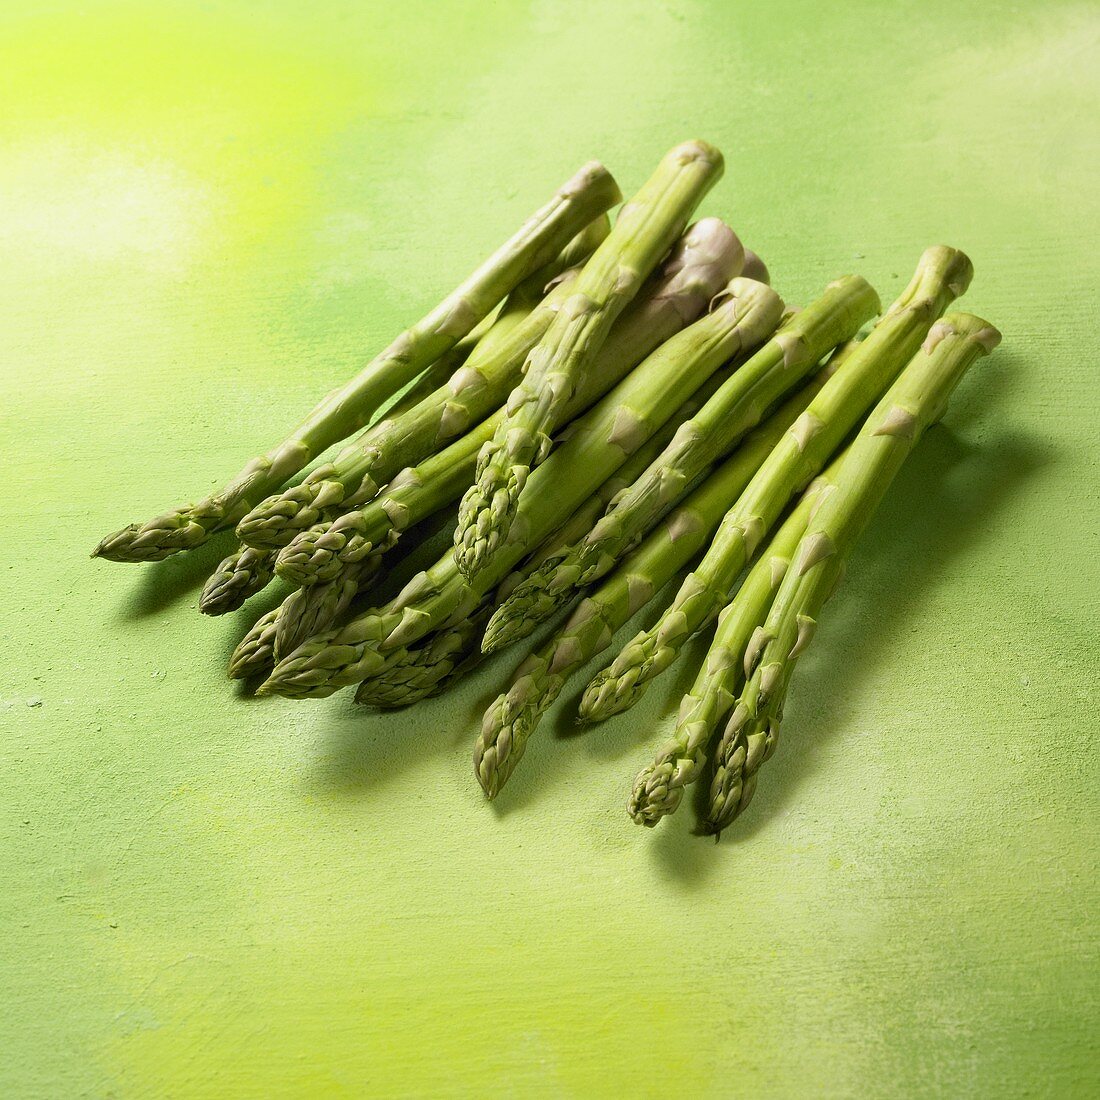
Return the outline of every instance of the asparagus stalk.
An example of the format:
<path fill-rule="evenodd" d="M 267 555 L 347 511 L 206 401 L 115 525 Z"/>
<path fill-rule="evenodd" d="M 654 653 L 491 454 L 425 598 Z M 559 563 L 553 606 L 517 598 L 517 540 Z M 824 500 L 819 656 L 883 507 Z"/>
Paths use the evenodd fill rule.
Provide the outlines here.
<path fill-rule="evenodd" d="M 662 587 L 705 546 L 728 507 L 768 448 L 768 441 L 789 425 L 809 402 L 819 385 L 815 378 L 804 395 L 792 397 L 772 419 L 756 431 L 738 452 L 723 462 L 688 498 L 605 578 L 597 589 L 580 603 L 557 637 L 527 658 L 520 667 L 510 689 L 488 708 L 474 754 L 475 774 L 489 798 L 494 798 L 517 764 L 542 716 L 558 697 L 570 675 L 608 646 L 616 630 L 653 598 Z"/>
<path fill-rule="evenodd" d="M 479 450 L 496 432 L 505 414 L 502 410 L 419 467 L 400 473 L 377 500 L 348 512 L 327 525 L 319 525 L 300 534 L 278 556 L 275 572 L 298 585 L 323 582 L 337 576 L 343 567 L 389 545 L 403 529 L 457 499 L 471 483 Z M 707 217 L 690 228 L 640 294 L 616 323 L 598 358 L 595 369 L 584 374 L 579 391 L 566 409 L 571 416 L 610 388 L 653 349 L 703 313 L 710 301 L 736 272 L 742 250 L 736 235 L 721 220 Z"/>
<path fill-rule="evenodd" d="M 214 616 L 237 610 L 253 595 L 264 588 L 273 578 L 276 555 L 274 551 L 240 545 L 218 565 L 207 581 L 199 601 L 199 611 Z M 395 401 L 388 415 L 395 418 L 412 408 L 434 391 L 461 366 L 477 342 L 471 334 L 431 365 L 409 389 Z M 480 336 L 488 338 L 484 331 Z"/>
<path fill-rule="evenodd" d="M 715 392 L 698 413 L 683 423 L 669 444 L 636 481 L 615 500 L 602 518 L 562 561 L 534 573 L 496 613 L 486 638 L 496 643 L 504 623 L 538 623 L 546 613 L 571 599 L 574 590 L 599 578 L 666 513 L 713 463 L 728 453 L 782 395 L 799 383 L 824 355 L 857 332 L 880 308 L 876 292 L 859 276 L 846 276 L 830 284 L 821 298 L 796 314 Z"/>
<path fill-rule="evenodd" d="M 554 532 L 497 587 L 493 601 L 495 609 L 482 642 L 483 652 L 488 654 L 529 635 L 539 623 L 550 617 L 551 611 L 529 621 L 520 615 L 510 616 L 503 621 L 499 619 L 501 610 L 511 595 L 537 571 L 552 573 L 555 566 L 566 558 L 573 546 L 589 532 L 614 498 L 632 484 L 671 440 L 681 423 L 699 410 L 722 383 L 730 367 L 713 376 L 682 404 L 666 424 Z M 551 610 L 565 605 L 562 601 Z M 495 622 L 495 636 L 490 637 Z"/>
<path fill-rule="evenodd" d="M 275 554 L 271 551 L 255 549 L 251 547 L 239 547 L 220 563 L 206 583 L 199 600 L 199 611 L 210 616 L 220 615 L 236 610 L 250 597 L 265 587 L 273 577 Z"/>
<path fill-rule="evenodd" d="M 638 291 L 646 277 L 682 232 L 696 206 L 723 172 L 721 152 L 704 142 L 695 141 L 677 146 L 666 155 L 649 181 L 622 209 L 611 234 L 596 251 L 575 284 L 572 295 L 527 360 L 523 380 L 509 397 L 506 419 L 479 458 L 477 481 L 462 500 L 454 550 L 461 572 L 469 579 L 483 568 L 506 537 L 529 474 L 549 454 L 554 430 L 563 422 L 564 411 L 581 378 L 600 349 L 617 316 Z"/>
<path fill-rule="evenodd" d="M 635 822 L 651 827 L 677 809 L 687 788 L 700 777 L 716 725 L 732 706 L 740 679 L 743 655 L 753 633 L 767 615 L 768 608 L 811 517 L 823 494 L 829 491 L 839 459 L 834 461 L 827 472 L 816 478 L 750 570 L 733 599 L 719 615 L 717 628 L 706 659 L 697 675 L 693 686 L 681 701 L 674 736 L 659 749 L 653 761 L 636 777 L 628 804 L 629 813 Z"/>
<path fill-rule="evenodd" d="M 756 344 L 766 337 L 775 324 L 774 291 L 748 280 L 732 280 L 733 296 L 713 312 L 665 342 L 587 413 L 575 432 L 534 472 L 531 492 L 525 493 L 508 539 L 472 583 L 462 577 L 451 554 L 417 577 L 387 606 L 359 617 L 342 629 L 312 640 L 278 664 L 262 690 L 274 694 L 320 697 L 373 675 L 384 663 L 386 651 L 410 644 L 472 611 L 521 559 L 579 506 L 672 416 L 676 405 L 705 381 L 738 346 L 728 330 L 737 330 L 741 346 Z"/>
<path fill-rule="evenodd" d="M 296 589 L 284 600 L 275 623 L 274 656 L 276 660 L 292 652 L 308 639 L 333 627 L 348 608 L 362 588 L 380 572 L 382 555 L 373 555 L 350 567 L 339 577 L 329 583 Z"/>
<path fill-rule="evenodd" d="M 830 596 L 856 541 L 897 473 L 927 427 L 942 417 L 952 392 L 970 365 L 997 346 L 1001 334 L 986 322 L 970 314 L 952 313 L 932 327 L 920 350 L 867 419 L 836 473 L 836 489 L 822 499 L 797 547 L 762 628 L 752 638 L 744 654 L 748 678 L 718 746 L 706 828 L 718 834 L 747 806 L 755 790 L 757 770 L 775 749 L 783 701 L 797 660 L 811 641 L 821 608 Z"/>
<path fill-rule="evenodd" d="M 527 353 L 538 341 L 565 300 L 578 273 L 576 265 L 582 264 L 611 230 L 605 214 L 590 224 L 548 265 L 531 275 L 510 294 L 497 318 L 460 369 L 441 379 L 437 388 L 423 395 L 422 401 L 395 410 L 358 436 L 331 461 L 318 466 L 299 484 L 264 499 L 239 522 L 236 533 L 246 544 L 278 550 L 299 532 L 324 518 L 331 518 L 357 501 L 369 501 L 397 472 L 424 459 L 499 407 L 518 380 Z"/>
<path fill-rule="evenodd" d="M 709 622 L 726 603 L 738 575 L 790 499 L 818 473 L 838 445 L 913 355 L 937 318 L 968 285 L 973 271 L 968 257 L 956 250 L 941 246 L 928 249 L 921 258 L 910 284 L 781 440 L 724 519 L 712 545 L 696 570 L 686 578 L 673 602 L 653 627 L 638 634 L 609 667 L 595 677 L 583 696 L 579 714 L 582 721 L 597 721 L 629 708 L 641 695 L 650 681 L 673 662 L 687 639 Z"/>
<path fill-rule="evenodd" d="M 356 703 L 384 709 L 393 709 L 408 706 L 441 691 L 460 669 L 465 670 L 479 655 L 478 642 L 488 614 L 488 606 L 484 605 L 476 613 L 449 628 L 432 635 L 422 646 L 399 648 L 388 658 L 385 667 L 376 675 L 360 683 L 355 696 Z"/>
<path fill-rule="evenodd" d="M 274 651 L 276 625 L 280 609 L 277 607 L 259 617 L 237 646 L 229 661 L 228 674 L 231 679 L 247 679 L 267 674 L 275 664 Z"/>
<path fill-rule="evenodd" d="M 547 263 L 585 226 L 620 200 L 621 196 L 615 181 L 600 163 L 588 163 L 490 257 L 420 322 L 404 332 L 351 380 L 324 398 L 283 443 L 253 460 L 219 492 L 195 504 L 179 507 L 142 525 L 133 524 L 102 540 L 93 555 L 128 562 L 159 560 L 204 543 L 213 531 L 237 523 L 253 506 L 333 444 L 362 427 L 386 398 L 399 390 L 467 334 L 528 274 Z"/>
<path fill-rule="evenodd" d="M 276 551 L 240 545 L 218 564 L 205 585 L 199 600 L 199 612 L 213 616 L 222 615 L 239 609 L 250 597 L 263 589 L 273 579 Z M 474 341 L 467 337 L 432 365 L 395 404 L 389 415 L 393 416 L 415 404 L 434 389 L 459 366 L 472 349 Z"/>
<path fill-rule="evenodd" d="M 497 609 L 487 627 L 482 645 L 486 653 L 495 651 L 530 634 L 537 626 L 574 599 L 577 589 L 571 584 L 554 584 L 556 569 L 568 566 L 574 545 L 532 567 L 526 580 Z M 766 459 L 785 431 L 792 425 L 854 346 L 853 341 L 836 354 L 809 382 L 784 402 L 765 423 L 753 431 L 736 451 L 734 458 L 740 481 L 733 483 L 737 493 L 741 491 Z M 611 562 L 610 569 L 619 563 Z"/>

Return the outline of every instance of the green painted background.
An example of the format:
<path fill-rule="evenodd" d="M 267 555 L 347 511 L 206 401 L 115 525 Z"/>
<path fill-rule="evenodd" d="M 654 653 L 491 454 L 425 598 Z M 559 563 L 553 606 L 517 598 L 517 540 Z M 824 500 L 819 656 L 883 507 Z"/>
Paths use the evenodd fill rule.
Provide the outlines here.
<path fill-rule="evenodd" d="M 472 1095 L 549 1096 L 1082 1096 L 1097 1087 L 1098 547 L 1097 129 L 1100 15 L 1092 3 L 589 3 L 89 3 L 0 7 L 0 411 L 3 451 L 0 880 L 0 1092 L 9 1097 Z M 674 141 L 698 134 L 725 149 L 728 174 L 707 202 L 765 256 L 785 297 L 803 302 L 837 273 L 861 271 L 890 299 L 927 243 L 964 246 L 978 271 L 967 305 L 1004 329 L 1005 346 L 964 382 L 945 424 L 927 437 L 878 516 L 798 678 L 783 741 L 747 817 L 717 846 L 692 837 L 686 811 L 652 834 L 632 826 L 623 810 L 630 779 L 668 727 L 684 671 L 671 675 L 636 711 L 578 739 L 563 738 L 576 694 L 542 732 L 496 808 L 484 804 L 468 762 L 478 713 L 516 660 L 506 653 L 458 692 L 396 718 L 360 713 L 343 696 L 316 705 L 244 699 L 223 678 L 224 661 L 251 613 L 206 622 L 194 611 L 199 581 L 223 547 L 148 569 L 87 560 L 101 533 L 210 488 L 451 285 L 586 157 L 602 156 L 629 190 Z"/>

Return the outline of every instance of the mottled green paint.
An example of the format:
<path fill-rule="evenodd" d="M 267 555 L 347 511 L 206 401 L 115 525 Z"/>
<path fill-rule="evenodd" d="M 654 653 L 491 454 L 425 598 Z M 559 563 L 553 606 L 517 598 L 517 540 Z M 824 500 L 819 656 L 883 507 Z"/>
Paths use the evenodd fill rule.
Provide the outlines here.
<path fill-rule="evenodd" d="M 0 857 L 0 1092 L 11 1097 L 474 1095 L 549 1096 L 1084 1096 L 1098 1087 L 1097 828 L 1098 511 L 1097 10 L 1091 3 L 588 3 L 71 3 L 5 4 L 0 15 L 0 435 L 4 458 Z M 667 145 L 698 134 L 726 150 L 728 175 L 706 201 L 763 254 L 789 301 L 806 301 L 837 273 L 860 271 L 890 300 L 926 244 L 945 241 L 970 251 L 978 273 L 964 304 L 1003 327 L 1005 345 L 963 383 L 945 424 L 927 437 L 876 519 L 798 677 L 783 741 L 747 817 L 716 846 L 690 836 L 690 812 L 646 833 L 624 813 L 630 780 L 669 726 L 683 667 L 630 714 L 569 739 L 570 693 L 495 807 L 485 805 L 469 768 L 477 714 L 516 661 L 506 652 L 456 693 L 399 717 L 359 713 L 344 696 L 318 704 L 247 700 L 223 679 L 223 663 L 251 613 L 206 622 L 194 611 L 198 583 L 222 547 L 146 569 L 87 560 L 100 534 L 212 486 L 453 283 L 584 158 L 603 156 L 627 188 L 643 180 Z"/>

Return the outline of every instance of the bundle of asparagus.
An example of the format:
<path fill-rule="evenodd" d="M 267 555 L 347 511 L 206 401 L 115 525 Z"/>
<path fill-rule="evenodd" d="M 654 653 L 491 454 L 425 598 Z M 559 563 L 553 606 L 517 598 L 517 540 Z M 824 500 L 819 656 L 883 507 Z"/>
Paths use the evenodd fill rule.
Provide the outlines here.
<path fill-rule="evenodd" d="M 907 289 L 864 336 L 859 331 L 880 310 L 877 294 L 860 276 L 840 276 L 803 310 L 785 310 L 763 262 L 717 217 L 686 223 L 723 171 L 721 153 L 698 140 L 674 147 L 612 224 L 607 213 L 622 197 L 610 173 L 596 162 L 587 165 L 449 296 L 316 407 L 285 441 L 251 462 L 218 493 L 103 539 L 94 555 L 119 561 L 155 561 L 200 545 L 221 529 L 235 527 L 239 544 L 215 569 L 199 601 L 207 615 L 234 611 L 277 576 L 293 586 L 280 605 L 256 619 L 229 661 L 231 678 L 263 678 L 258 693 L 309 699 L 355 684 L 358 704 L 401 708 L 443 691 L 487 655 L 524 639 L 542 622 L 580 601 L 556 634 L 522 660 L 510 687 L 488 707 L 474 750 L 475 778 L 493 799 L 517 766 L 540 720 L 575 672 L 611 645 L 616 632 L 690 566 L 671 602 L 590 683 L 580 703 L 580 721 L 594 722 L 629 708 L 693 635 L 717 623 L 709 652 L 681 705 L 674 734 L 636 779 L 627 804 L 634 821 L 652 826 L 677 808 L 687 788 L 710 771 L 710 802 L 703 829 L 718 835 L 750 802 L 759 768 L 773 750 L 795 667 L 867 521 L 904 460 L 973 361 L 1000 340 L 993 327 L 971 315 L 943 312 L 970 284 L 971 262 L 954 248 L 927 249 Z M 393 569 L 417 544 L 427 519 L 451 513 L 454 547 L 398 590 Z"/>

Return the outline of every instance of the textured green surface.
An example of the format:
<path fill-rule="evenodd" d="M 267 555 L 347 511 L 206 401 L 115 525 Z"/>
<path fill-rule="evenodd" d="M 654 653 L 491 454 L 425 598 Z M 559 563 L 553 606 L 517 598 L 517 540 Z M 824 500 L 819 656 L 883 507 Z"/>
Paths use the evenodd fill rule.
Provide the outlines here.
<path fill-rule="evenodd" d="M 701 3 L 308 4 L 93 3 L 4 4 L 0 19 L 0 401 L 4 471 L 0 855 L 0 1092 L 10 1097 L 491 1094 L 549 1096 L 1082 1096 L 1097 1088 L 1097 562 L 1097 158 L 1098 22 L 1095 5 Z M 680 670 L 628 715 L 572 741 L 542 730 L 497 807 L 486 807 L 468 763 L 479 712 L 514 663 L 505 653 L 459 693 L 400 716 L 365 717 L 343 696 L 318 704 L 242 699 L 221 672 L 248 614 L 204 622 L 194 610 L 199 581 L 223 547 L 147 569 L 89 562 L 86 554 L 102 533 L 211 487 L 446 289 L 585 157 L 603 156 L 629 191 L 673 142 L 698 134 L 723 147 L 729 168 L 704 209 L 729 216 L 791 301 L 806 301 L 837 273 L 859 270 L 890 300 L 926 244 L 945 240 L 971 253 L 978 275 L 962 306 L 998 323 L 1006 344 L 963 383 L 946 424 L 928 435 L 874 522 L 798 676 L 782 742 L 748 814 L 718 847 L 690 836 L 688 810 L 650 834 L 624 813 L 630 780 L 668 730 Z"/>

